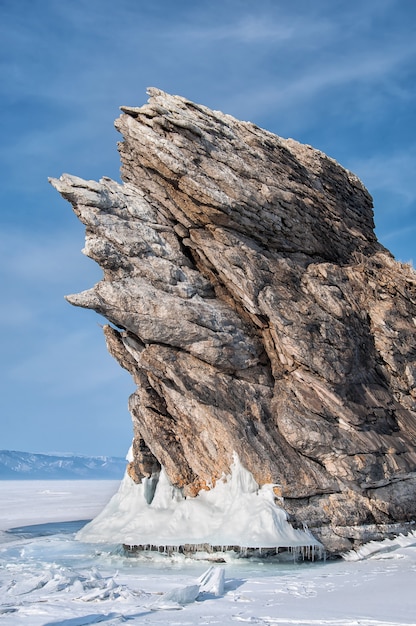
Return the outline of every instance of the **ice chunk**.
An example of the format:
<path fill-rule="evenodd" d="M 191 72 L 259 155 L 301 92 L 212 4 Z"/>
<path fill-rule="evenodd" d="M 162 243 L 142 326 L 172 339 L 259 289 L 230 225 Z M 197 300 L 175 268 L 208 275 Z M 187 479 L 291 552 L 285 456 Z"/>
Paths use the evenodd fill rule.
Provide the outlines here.
<path fill-rule="evenodd" d="M 165 593 L 149 607 L 153 610 L 170 609 L 175 609 L 182 608 L 182 606 L 194 602 L 197 598 L 200 592 L 200 584 L 193 584 L 175 588 L 170 591 Z"/>
<path fill-rule="evenodd" d="M 199 583 L 200 587 L 200 593 L 208 593 L 217 596 L 223 595 L 224 591 L 225 573 L 223 568 L 219 567 L 214 567 L 212 566 L 201 575 L 197 582 Z"/>

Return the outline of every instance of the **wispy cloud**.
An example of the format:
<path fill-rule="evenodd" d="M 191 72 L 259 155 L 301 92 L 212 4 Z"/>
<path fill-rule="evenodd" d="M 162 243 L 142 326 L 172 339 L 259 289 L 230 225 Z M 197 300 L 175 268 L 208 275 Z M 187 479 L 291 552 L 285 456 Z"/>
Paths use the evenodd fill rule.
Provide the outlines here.
<path fill-rule="evenodd" d="M 327 54 L 322 52 L 299 64 L 295 63 L 291 71 L 275 71 L 271 65 L 268 70 L 270 80 L 265 84 L 264 79 L 254 90 L 252 85 L 228 96 L 227 104 L 231 109 L 244 108 L 249 115 L 255 117 L 274 110 L 278 116 L 284 111 L 289 111 L 301 121 L 300 111 L 310 108 L 310 115 L 326 108 L 332 110 L 334 101 L 338 101 L 340 105 L 347 100 L 354 103 L 355 108 L 362 113 L 365 106 L 369 116 L 374 115 L 380 116 L 380 111 L 375 110 L 374 106 L 380 106 L 387 97 L 414 100 L 415 91 L 411 84 L 401 85 L 398 79 L 401 69 L 412 65 L 416 60 L 416 41 L 411 45 L 407 41 L 387 43 L 380 49 L 369 46 L 365 49 L 350 50 L 347 55 L 343 50 L 328 50 Z M 355 110 L 341 111 L 344 115 L 354 115 Z M 355 90 L 355 98 L 351 97 Z"/>
<path fill-rule="evenodd" d="M 408 237 L 413 235 L 416 231 L 416 224 L 411 224 L 410 226 L 406 226 L 395 230 L 390 230 L 389 232 L 383 233 L 383 242 L 387 242 L 395 240 L 404 237 Z"/>
<path fill-rule="evenodd" d="M 8 278 L 11 284 L 17 281 L 30 285 L 35 285 L 40 289 L 48 289 L 50 285 L 58 285 L 64 288 L 72 282 L 75 284 L 80 281 L 94 283 L 101 278 L 102 272 L 95 263 L 83 256 L 80 251 L 84 243 L 84 239 L 79 231 L 80 239 L 76 235 L 76 230 L 70 233 L 48 229 L 45 233 L 12 230 L 0 232 L 0 254 L 3 259 L 7 259 L 7 264 L 0 266 L 0 272 L 4 283 Z"/>
<path fill-rule="evenodd" d="M 101 278 L 102 272 L 92 261 L 85 258 L 79 251 L 84 241 L 78 239 L 75 233 L 66 233 L 49 231 L 43 234 L 4 230 L 0 235 L 0 278 L 4 305 L 0 310 L 0 338 L 4 360 L 0 364 L 8 370 L 11 363 L 5 358 L 15 360 L 20 353 L 27 356 L 31 350 L 40 350 L 35 339 L 41 336 L 47 342 L 46 329 L 61 329 L 66 323 L 70 327 L 76 324 L 70 305 L 64 301 L 64 295 L 91 287 Z M 80 315 L 79 324 L 84 323 Z M 9 333 L 13 331 L 13 341 Z"/>
<path fill-rule="evenodd" d="M 311 39 L 317 36 L 324 36 L 331 24 L 323 20 L 318 23 L 312 23 L 306 28 L 306 20 L 300 16 L 290 19 L 277 19 L 269 14 L 262 13 L 260 8 L 260 13 L 251 13 L 241 16 L 237 13 L 234 19 L 228 18 L 227 24 L 219 21 L 209 24 L 200 24 L 198 19 L 191 24 L 184 24 L 177 30 L 165 31 L 165 35 L 170 39 L 192 42 L 197 47 L 221 43 L 229 45 L 242 44 L 254 44 L 259 47 L 285 45 L 289 42 L 297 41 L 300 46 L 308 46 Z M 302 40 L 301 35 L 307 32 L 307 37 Z"/>
<path fill-rule="evenodd" d="M 370 158 L 363 160 L 355 160 L 353 166 L 354 172 L 356 172 L 365 183 L 372 193 L 386 191 L 395 196 L 399 199 L 399 204 L 391 208 L 396 214 L 406 212 L 412 204 L 416 204 L 416 180 L 415 176 L 416 168 L 416 144 L 391 154 L 380 153 Z"/>
<path fill-rule="evenodd" d="M 24 386 L 28 384 L 42 387 L 47 390 L 48 396 L 71 397 L 87 392 L 96 393 L 106 385 L 117 384 L 118 380 L 123 379 L 126 375 L 106 351 L 105 344 L 100 328 L 91 324 L 90 330 L 82 329 L 68 332 L 64 336 L 51 334 L 46 330 L 37 351 L 21 359 L 8 370 L 7 377 L 8 381 L 17 381 Z"/>

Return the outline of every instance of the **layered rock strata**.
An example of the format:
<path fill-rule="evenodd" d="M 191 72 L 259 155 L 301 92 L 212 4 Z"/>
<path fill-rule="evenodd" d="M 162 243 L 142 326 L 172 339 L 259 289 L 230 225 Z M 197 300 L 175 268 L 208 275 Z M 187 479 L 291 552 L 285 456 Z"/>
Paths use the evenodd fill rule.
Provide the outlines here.
<path fill-rule="evenodd" d="M 151 88 L 149 103 L 140 108 L 124 107 L 115 125 L 125 139 L 119 144 L 123 185 L 104 177 L 99 183 L 67 175 L 50 181 L 71 204 L 86 228 L 85 254 L 102 266 L 104 277 L 93 289 L 66 298 L 74 305 L 95 310 L 111 323 L 103 327 L 109 352 L 130 372 L 138 388 L 128 401 L 134 425 L 134 458 L 128 469 L 136 483 L 164 468 L 171 482 L 191 498 L 229 472 L 234 451 L 259 484 L 274 483 L 294 524 L 306 523 L 331 551 L 345 550 L 361 542 L 409 526 L 416 517 L 416 273 L 408 266 L 397 262 L 375 238 L 371 197 L 358 178 L 321 152 L 187 100 Z"/>

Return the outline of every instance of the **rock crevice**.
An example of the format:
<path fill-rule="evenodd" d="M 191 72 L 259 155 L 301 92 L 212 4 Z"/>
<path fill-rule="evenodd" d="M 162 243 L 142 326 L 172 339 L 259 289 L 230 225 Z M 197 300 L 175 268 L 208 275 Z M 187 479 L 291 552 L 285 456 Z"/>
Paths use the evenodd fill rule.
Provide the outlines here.
<path fill-rule="evenodd" d="M 107 178 L 94 182 L 67 175 L 50 181 L 71 204 L 86 228 L 85 253 L 103 267 L 104 277 L 93 289 L 67 297 L 72 304 L 96 310 L 113 324 L 104 328 L 108 350 L 136 381 L 138 390 L 129 398 L 134 427 L 134 458 L 128 471 L 137 482 L 163 467 L 172 483 L 191 497 L 229 472 L 234 451 L 259 484 L 276 483 L 294 523 L 307 523 L 330 550 L 340 550 L 410 524 L 416 515 L 416 275 L 410 267 L 397 262 L 375 238 L 371 197 L 358 178 L 321 152 L 181 98 L 151 88 L 149 103 L 140 108 L 124 107 L 115 127 L 124 135 L 120 145 L 122 185 Z"/>

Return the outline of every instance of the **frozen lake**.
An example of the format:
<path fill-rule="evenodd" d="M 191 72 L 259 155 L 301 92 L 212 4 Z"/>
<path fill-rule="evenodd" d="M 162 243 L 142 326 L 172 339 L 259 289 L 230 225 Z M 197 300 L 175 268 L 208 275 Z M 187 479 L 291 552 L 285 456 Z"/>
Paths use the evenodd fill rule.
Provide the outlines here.
<path fill-rule="evenodd" d="M 279 563 L 233 559 L 221 565 L 195 561 L 181 557 L 126 557 L 116 545 L 83 543 L 75 539 L 76 530 L 100 511 L 119 486 L 115 481 L 0 481 L 0 626 L 80 626 L 99 623 L 110 625 L 129 623 L 134 624 L 195 625 L 247 623 L 265 625 L 290 625 L 363 626 L 416 624 L 416 538 L 381 545 L 364 560 L 311 563 Z M 212 587 L 205 591 L 198 580 L 211 564 Z"/>

